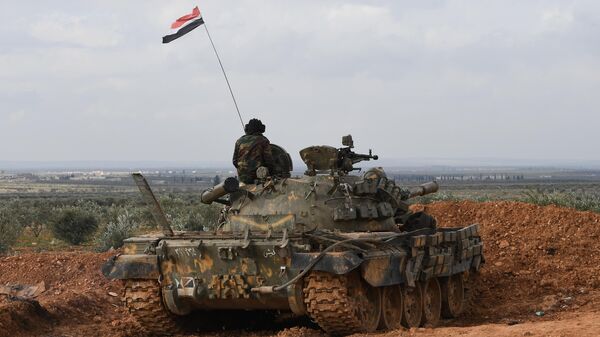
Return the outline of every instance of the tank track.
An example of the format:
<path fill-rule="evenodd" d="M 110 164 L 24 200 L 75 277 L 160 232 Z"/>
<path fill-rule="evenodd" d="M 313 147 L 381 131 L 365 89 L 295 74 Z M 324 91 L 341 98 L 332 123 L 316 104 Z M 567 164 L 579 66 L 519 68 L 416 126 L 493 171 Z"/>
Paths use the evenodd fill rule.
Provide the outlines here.
<path fill-rule="evenodd" d="M 309 315 L 323 330 L 332 335 L 347 335 L 364 331 L 361 320 L 357 316 L 356 302 L 349 296 L 347 276 L 341 275 L 335 275 L 323 272 L 313 271 L 307 277 L 305 281 L 304 296 L 304 301 Z"/>
<path fill-rule="evenodd" d="M 167 311 L 162 302 L 161 291 L 158 282 L 153 280 L 126 280 L 123 301 L 129 311 L 147 333 L 153 336 L 159 336 L 172 335 L 181 331 L 177 324 L 174 316 Z"/>

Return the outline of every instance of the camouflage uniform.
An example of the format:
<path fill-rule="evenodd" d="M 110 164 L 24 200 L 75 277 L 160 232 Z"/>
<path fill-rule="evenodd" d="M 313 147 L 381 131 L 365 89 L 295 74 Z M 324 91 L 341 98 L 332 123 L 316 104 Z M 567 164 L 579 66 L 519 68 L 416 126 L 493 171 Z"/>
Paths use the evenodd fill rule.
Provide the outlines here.
<path fill-rule="evenodd" d="M 255 133 L 253 134 L 246 134 L 236 141 L 233 157 L 233 165 L 237 168 L 239 180 L 247 184 L 254 183 L 257 177 L 256 175 L 256 171 L 260 166 L 264 166 L 268 168 L 271 173 L 273 169 L 273 158 L 269 141 L 266 137 L 259 133 Z"/>

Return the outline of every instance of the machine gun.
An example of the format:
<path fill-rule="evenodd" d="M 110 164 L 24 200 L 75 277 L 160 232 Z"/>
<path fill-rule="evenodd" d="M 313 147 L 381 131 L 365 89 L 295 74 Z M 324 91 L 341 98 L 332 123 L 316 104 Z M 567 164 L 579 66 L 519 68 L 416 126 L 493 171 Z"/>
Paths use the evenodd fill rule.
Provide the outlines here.
<path fill-rule="evenodd" d="M 351 150 L 354 148 L 352 135 L 342 137 L 342 144 L 344 147 L 338 149 L 330 146 L 311 146 L 300 151 L 300 156 L 307 166 L 307 170 L 304 174 L 311 176 L 317 174 L 332 173 L 338 173 L 345 174 L 351 171 L 359 169 L 352 166 L 358 162 L 378 159 L 378 155 L 373 155 L 371 149 L 368 154 L 358 154 Z"/>
<path fill-rule="evenodd" d="M 338 169 L 347 173 L 354 170 L 361 170 L 358 168 L 354 168 L 354 164 L 358 163 L 362 161 L 378 160 L 378 155 L 372 155 L 372 150 L 370 149 L 368 154 L 361 154 L 355 153 L 352 149 L 354 148 L 352 136 L 348 135 L 342 137 L 342 145 L 345 147 L 338 149 L 338 159 L 337 163 Z"/>

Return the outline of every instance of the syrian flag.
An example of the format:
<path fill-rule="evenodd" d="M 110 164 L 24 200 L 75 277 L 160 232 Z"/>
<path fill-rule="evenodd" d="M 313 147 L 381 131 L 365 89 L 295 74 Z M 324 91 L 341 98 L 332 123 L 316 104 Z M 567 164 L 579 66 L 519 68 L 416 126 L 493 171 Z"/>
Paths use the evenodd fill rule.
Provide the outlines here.
<path fill-rule="evenodd" d="M 182 26 L 176 33 L 164 36 L 162 42 L 163 43 L 169 43 L 174 40 L 190 32 L 204 23 L 204 21 L 198 8 L 199 7 L 195 7 L 191 13 L 183 16 L 179 18 L 174 22 L 172 23 L 171 28 L 176 29 Z M 184 26 L 182 25 L 187 24 Z"/>

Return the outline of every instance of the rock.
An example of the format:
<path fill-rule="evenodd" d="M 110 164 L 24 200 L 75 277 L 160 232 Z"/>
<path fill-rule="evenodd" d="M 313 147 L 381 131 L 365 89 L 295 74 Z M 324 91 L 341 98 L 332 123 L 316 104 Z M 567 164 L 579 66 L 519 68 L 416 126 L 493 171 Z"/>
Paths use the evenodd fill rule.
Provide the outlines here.
<path fill-rule="evenodd" d="M 559 304 L 559 300 L 558 296 L 554 295 L 547 295 L 549 296 L 544 296 L 541 305 L 540 303 L 540 308 L 544 311 L 548 311 Z"/>
<path fill-rule="evenodd" d="M 553 287 L 557 288 L 558 286 L 558 282 L 555 280 L 546 278 L 542 278 L 540 282 L 540 286 L 545 287 Z"/>
<path fill-rule="evenodd" d="M 114 297 L 118 297 L 118 294 L 114 292 L 108 292 L 108 295 Z"/>
<path fill-rule="evenodd" d="M 5 286 L 0 286 L 0 294 L 18 298 L 27 299 L 34 298 L 38 296 L 42 293 L 46 291 L 46 286 L 44 281 L 43 281 L 35 285 L 30 285 L 14 284 L 12 285 L 8 284 Z"/>
<path fill-rule="evenodd" d="M 506 240 L 501 240 L 499 244 L 499 248 L 503 249 L 506 248 L 510 246 L 509 242 Z"/>

